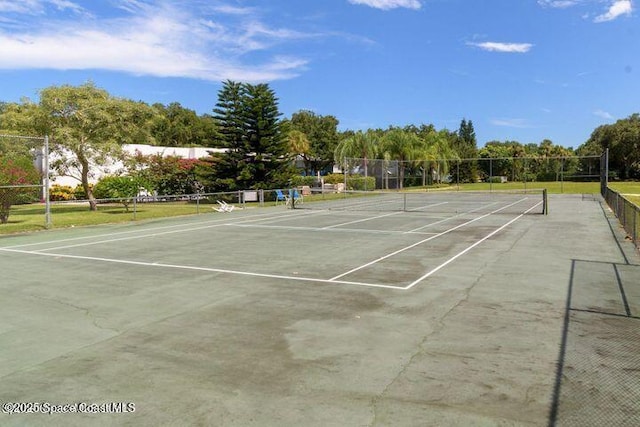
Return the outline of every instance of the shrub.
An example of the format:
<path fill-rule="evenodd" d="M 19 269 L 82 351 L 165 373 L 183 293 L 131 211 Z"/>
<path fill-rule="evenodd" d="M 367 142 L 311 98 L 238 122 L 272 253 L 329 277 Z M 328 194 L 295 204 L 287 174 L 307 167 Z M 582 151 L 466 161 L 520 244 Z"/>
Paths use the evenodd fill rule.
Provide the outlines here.
<path fill-rule="evenodd" d="M 73 190 L 73 192 L 75 200 L 85 200 L 88 198 L 83 186 L 79 183 Z M 90 184 L 90 187 L 93 188 L 93 184 Z"/>
<path fill-rule="evenodd" d="M 291 181 L 291 185 L 295 187 L 304 186 L 309 186 L 311 187 L 316 185 L 317 181 L 317 177 L 315 176 L 303 176 L 297 175 L 293 177 Z"/>
<path fill-rule="evenodd" d="M 329 174 L 323 177 L 326 184 L 333 184 L 344 183 L 344 174 Z"/>
<path fill-rule="evenodd" d="M 375 190 L 376 182 L 374 177 L 350 176 L 347 180 L 348 189 L 353 190 Z"/>
<path fill-rule="evenodd" d="M 128 206 L 132 201 L 133 198 L 137 196 L 142 186 L 139 179 L 127 176 L 109 176 L 101 179 L 95 186 L 93 190 L 95 197 L 99 199 L 118 199 L 118 201 L 124 205 L 125 208 L 128 212 Z"/>
<path fill-rule="evenodd" d="M 486 182 L 493 183 L 503 183 L 503 177 L 501 176 L 494 176 L 489 178 L 488 179 L 487 177 Z"/>
<path fill-rule="evenodd" d="M 40 177 L 33 164 L 31 158 L 24 156 L 0 156 L 0 186 L 7 186 L 4 188 L 0 188 L 0 223 L 4 224 L 8 222 L 10 209 L 12 205 L 30 203 L 37 200 L 40 189 L 24 187 L 25 188 L 9 187 L 14 186 L 39 185 Z"/>
<path fill-rule="evenodd" d="M 49 197 L 50 201 L 64 201 L 75 200 L 75 193 L 74 189 L 70 186 L 66 186 L 55 184 L 49 189 Z"/>

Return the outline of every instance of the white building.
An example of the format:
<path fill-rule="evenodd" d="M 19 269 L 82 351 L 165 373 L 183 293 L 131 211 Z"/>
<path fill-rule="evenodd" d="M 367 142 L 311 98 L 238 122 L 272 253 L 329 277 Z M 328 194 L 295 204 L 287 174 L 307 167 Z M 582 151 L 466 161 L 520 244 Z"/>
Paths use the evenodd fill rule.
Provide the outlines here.
<path fill-rule="evenodd" d="M 200 159 L 208 156 L 209 152 L 220 153 L 225 152 L 225 149 L 217 148 L 195 147 L 173 147 L 155 146 L 140 144 L 126 144 L 122 146 L 124 152 L 133 156 L 137 152 L 143 155 L 155 155 L 159 154 L 164 157 L 177 156 L 186 159 Z M 117 174 L 124 170 L 124 164 L 120 161 L 114 160 L 102 166 L 93 165 L 92 170 L 93 175 L 90 179 L 90 182 L 95 183 L 105 176 Z M 77 179 L 66 176 L 56 176 L 54 175 L 51 180 L 51 184 L 61 185 L 74 187 L 80 183 Z M 55 160 L 55 155 L 52 155 L 51 161 Z"/>

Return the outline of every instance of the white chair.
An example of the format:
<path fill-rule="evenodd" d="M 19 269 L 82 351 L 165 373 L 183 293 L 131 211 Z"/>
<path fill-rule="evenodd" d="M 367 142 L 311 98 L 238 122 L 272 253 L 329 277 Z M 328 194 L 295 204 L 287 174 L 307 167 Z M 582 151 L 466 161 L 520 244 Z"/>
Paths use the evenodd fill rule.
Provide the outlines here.
<path fill-rule="evenodd" d="M 219 205 L 219 207 L 214 207 L 212 208 L 218 212 L 225 213 L 227 213 L 231 212 L 235 209 L 235 205 L 230 205 L 223 201 L 216 201 Z"/>

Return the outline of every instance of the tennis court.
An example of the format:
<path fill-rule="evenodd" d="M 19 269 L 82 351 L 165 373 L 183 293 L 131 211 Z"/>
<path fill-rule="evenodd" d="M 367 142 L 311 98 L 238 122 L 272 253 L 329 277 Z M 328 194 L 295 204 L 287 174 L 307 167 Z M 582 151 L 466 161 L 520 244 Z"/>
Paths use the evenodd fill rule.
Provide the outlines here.
<path fill-rule="evenodd" d="M 622 240 L 598 197 L 557 196 L 551 200 L 549 215 L 544 215 L 542 194 L 442 195 L 363 196 L 300 204 L 296 210 L 280 206 L 119 225 L 68 229 L 0 238 L 0 266 L 4 272 L 0 338 L 0 402 L 47 402 L 58 405 L 77 403 L 134 402 L 135 412 L 108 414 L 0 414 L 0 424 L 44 423 L 126 425 L 528 425 L 561 424 L 580 413 L 558 379 L 568 375 L 558 370 L 571 355 L 573 300 L 589 308 L 579 326 L 588 329 L 595 316 L 609 316 L 637 327 L 640 300 L 638 254 Z M 636 420 L 640 418 L 636 401 L 623 409 Z M 637 396 L 637 387 L 622 387 L 625 399 Z M 626 348 L 640 344 L 627 336 Z M 639 373 L 624 365 L 632 380 Z"/>

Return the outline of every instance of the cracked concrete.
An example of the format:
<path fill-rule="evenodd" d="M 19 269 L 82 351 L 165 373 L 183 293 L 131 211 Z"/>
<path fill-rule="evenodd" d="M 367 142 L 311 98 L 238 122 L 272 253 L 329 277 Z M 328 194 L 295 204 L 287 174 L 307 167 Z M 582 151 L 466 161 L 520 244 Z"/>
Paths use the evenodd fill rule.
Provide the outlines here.
<path fill-rule="evenodd" d="M 548 424 L 563 330 L 568 288 L 574 261 L 617 263 L 624 261 L 598 201 L 565 196 L 553 198 L 550 216 L 526 215 L 408 291 L 285 280 L 277 277 L 246 277 L 215 272 L 184 271 L 146 266 L 120 266 L 0 252 L 2 307 L 0 314 L 0 402 L 135 402 L 136 412 L 121 414 L 0 415 L 0 425 L 85 425 L 358 426 L 448 426 L 471 425 L 539 426 Z M 292 272 L 327 278 L 425 238 L 419 235 L 321 231 L 322 227 L 354 219 L 354 213 L 289 218 L 288 241 L 268 227 L 216 227 L 182 235 L 160 236 L 65 249 L 64 253 L 210 267 L 225 267 L 278 274 Z M 349 280 L 403 285 L 409 283 L 507 221 L 506 215 L 495 215 L 354 273 Z M 90 234 L 87 228 L 0 239 L 0 246 L 73 237 Z M 400 231 L 426 225 L 429 217 L 395 215 L 377 225 Z M 575 301 L 588 309 L 602 303 L 601 286 L 584 287 Z M 155 223 L 95 228 L 96 235 L 122 231 L 152 234 Z M 619 267 L 619 279 L 626 284 L 640 282 L 638 268 Z M 640 308 L 640 290 L 627 286 L 630 311 Z M 202 217 L 163 221 L 192 228 Z M 241 210 L 225 216 L 227 223 L 258 213 Z M 581 311 L 579 330 L 589 332 L 590 312 Z M 620 309 L 614 294 L 606 294 L 606 306 Z M 375 228 L 376 220 L 357 223 L 361 227 Z M 624 255 L 639 265 L 637 251 Z M 597 276 L 580 273 L 575 280 Z M 609 357 L 600 345 L 598 357 Z M 571 381 L 569 389 L 579 387 L 579 381 Z"/>

